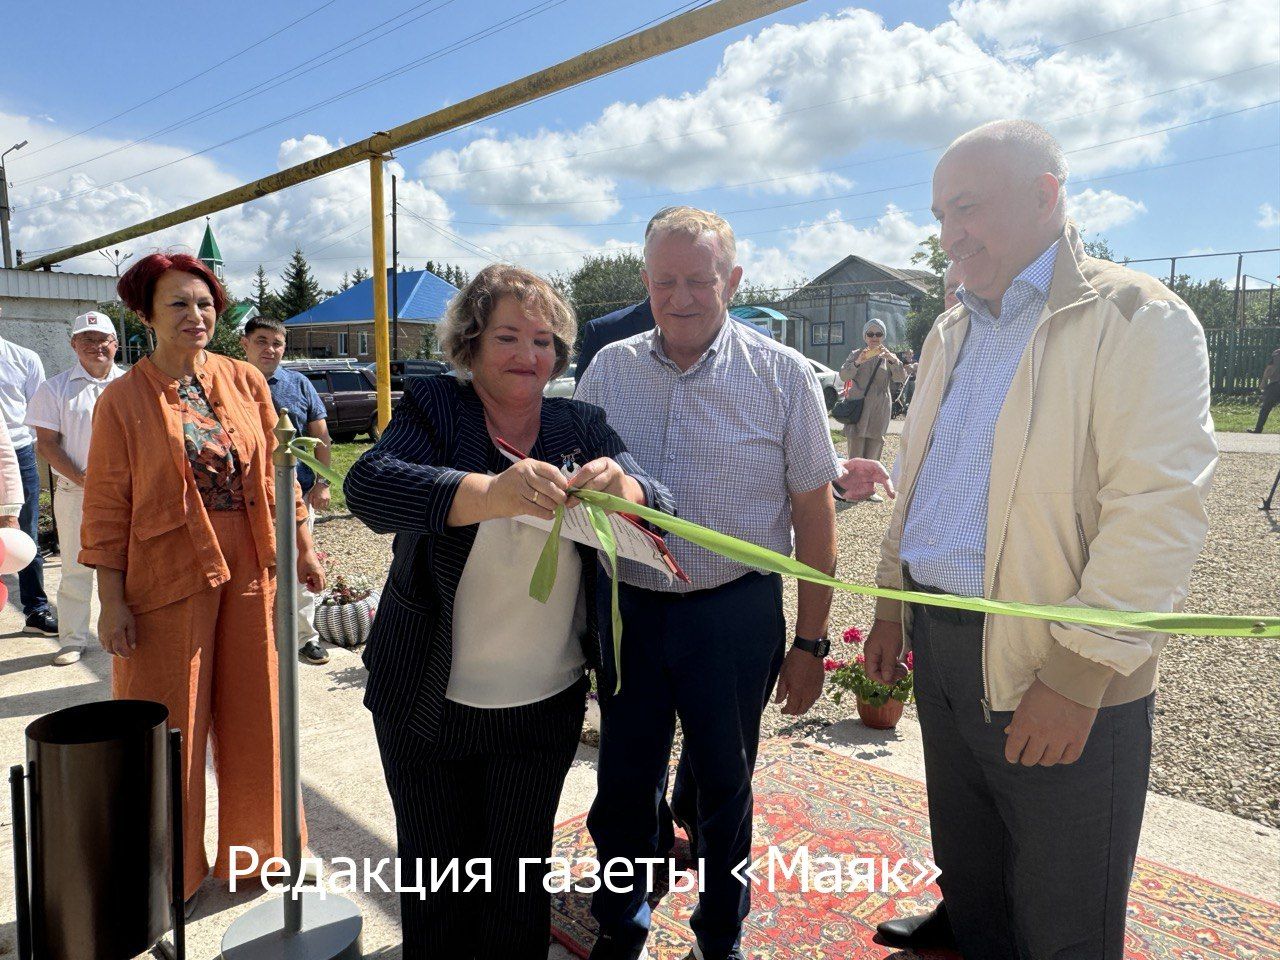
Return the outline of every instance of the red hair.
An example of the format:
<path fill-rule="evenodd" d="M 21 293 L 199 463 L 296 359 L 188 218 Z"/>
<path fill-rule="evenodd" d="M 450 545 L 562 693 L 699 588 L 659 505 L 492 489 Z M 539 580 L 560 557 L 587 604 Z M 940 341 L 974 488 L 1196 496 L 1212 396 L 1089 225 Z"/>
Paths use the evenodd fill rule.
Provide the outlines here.
<path fill-rule="evenodd" d="M 211 293 L 216 314 L 220 316 L 226 305 L 226 294 L 221 284 L 213 273 L 203 262 L 188 254 L 176 253 L 171 254 L 155 253 L 143 258 L 121 276 L 117 285 L 118 294 L 127 307 L 140 316 L 151 316 L 155 288 L 160 277 L 169 270 L 176 270 L 190 274 L 205 282 Z"/>

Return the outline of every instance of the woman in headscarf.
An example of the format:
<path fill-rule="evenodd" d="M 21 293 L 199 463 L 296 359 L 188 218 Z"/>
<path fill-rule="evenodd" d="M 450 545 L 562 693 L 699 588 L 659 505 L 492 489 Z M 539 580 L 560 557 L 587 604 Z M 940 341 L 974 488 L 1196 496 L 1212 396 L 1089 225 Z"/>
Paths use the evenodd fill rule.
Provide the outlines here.
<path fill-rule="evenodd" d="M 907 374 L 901 360 L 885 346 L 886 327 L 878 320 L 872 319 L 863 327 L 865 346 L 852 352 L 841 368 L 839 374 L 850 396 L 864 398 L 862 413 L 857 422 L 844 426 L 848 458 L 880 459 L 892 412 L 892 385 L 905 382 Z M 880 503 L 882 496 L 873 493 L 868 499 Z"/>

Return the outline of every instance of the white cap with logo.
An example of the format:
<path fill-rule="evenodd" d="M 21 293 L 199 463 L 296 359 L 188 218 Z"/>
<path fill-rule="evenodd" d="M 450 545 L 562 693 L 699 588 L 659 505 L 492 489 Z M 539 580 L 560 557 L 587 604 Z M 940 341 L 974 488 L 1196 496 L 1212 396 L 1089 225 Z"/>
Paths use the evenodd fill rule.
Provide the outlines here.
<path fill-rule="evenodd" d="M 107 335 L 112 338 L 116 338 L 116 331 L 110 318 L 101 312 L 90 311 L 76 317 L 72 322 L 71 336 L 86 332 L 99 332 Z"/>

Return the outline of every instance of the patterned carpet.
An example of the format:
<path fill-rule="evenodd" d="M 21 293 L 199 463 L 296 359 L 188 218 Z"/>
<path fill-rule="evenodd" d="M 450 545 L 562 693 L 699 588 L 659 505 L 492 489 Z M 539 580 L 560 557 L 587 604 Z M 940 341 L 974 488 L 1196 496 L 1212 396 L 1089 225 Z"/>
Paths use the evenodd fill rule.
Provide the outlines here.
<path fill-rule="evenodd" d="M 772 740 L 763 747 L 755 776 L 756 805 L 755 848 L 758 855 L 771 843 L 788 855 L 804 844 L 812 856 L 867 857 L 924 861 L 930 854 L 925 793 L 922 784 L 811 744 Z M 1139 860 L 1131 893 L 1125 960 L 1280 960 L 1280 907 L 1148 861 Z M 773 892 L 756 885 L 743 942 L 746 955 L 759 960 L 851 960 L 858 957 L 939 960 L 952 954 L 896 952 L 872 942 L 875 925 L 886 918 L 928 909 L 939 894 L 936 886 L 902 895 L 875 892 L 801 893 L 798 878 L 781 882 Z M 691 894 L 668 893 L 656 909 L 649 947 L 653 960 L 683 960 L 692 944 L 688 921 L 696 901 Z M 553 935 L 575 953 L 585 957 L 596 937 L 587 894 L 570 893 L 553 896 Z M 595 853 L 583 817 L 577 817 L 557 829 L 556 854 L 569 857 Z"/>

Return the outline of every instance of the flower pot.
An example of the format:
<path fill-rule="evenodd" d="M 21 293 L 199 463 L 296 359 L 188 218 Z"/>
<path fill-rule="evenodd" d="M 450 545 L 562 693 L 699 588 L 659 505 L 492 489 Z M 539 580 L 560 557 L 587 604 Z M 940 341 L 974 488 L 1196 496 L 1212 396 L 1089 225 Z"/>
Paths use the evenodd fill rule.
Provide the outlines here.
<path fill-rule="evenodd" d="M 874 706 L 859 698 L 857 702 L 857 708 L 860 719 L 869 728 L 881 730 L 893 729 L 901 717 L 904 707 L 904 702 L 891 698 L 880 706 Z"/>
<path fill-rule="evenodd" d="M 315 609 L 315 627 L 320 637 L 327 642 L 348 648 L 353 648 L 363 645 L 369 637 L 380 596 L 375 590 L 366 598 L 352 603 L 321 605 Z"/>

